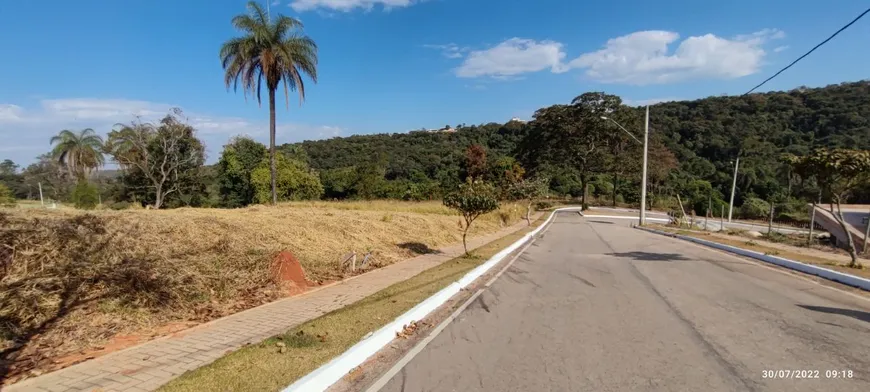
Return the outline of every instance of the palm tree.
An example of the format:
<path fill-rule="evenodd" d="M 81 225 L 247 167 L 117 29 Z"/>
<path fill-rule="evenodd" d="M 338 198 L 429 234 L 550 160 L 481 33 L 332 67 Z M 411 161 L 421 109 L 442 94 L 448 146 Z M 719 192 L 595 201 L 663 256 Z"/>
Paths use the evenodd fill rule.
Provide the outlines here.
<path fill-rule="evenodd" d="M 62 130 L 55 136 L 51 138 L 50 143 L 55 146 L 52 151 L 52 156 L 62 164 L 79 180 L 84 180 L 90 171 L 98 168 L 104 164 L 104 157 L 102 153 L 103 145 L 103 140 L 93 129 L 87 128 L 82 130 L 77 133 L 69 130 Z"/>
<path fill-rule="evenodd" d="M 258 2 L 250 1 L 247 6 L 248 14 L 238 15 L 232 19 L 233 26 L 243 32 L 244 36 L 231 39 L 223 44 L 220 50 L 220 56 L 225 73 L 225 83 L 228 89 L 231 85 L 235 92 L 241 83 L 246 99 L 248 91 L 257 98 L 261 105 L 261 88 L 264 81 L 269 95 L 270 123 L 270 163 L 272 202 L 277 205 L 275 148 L 276 130 L 275 95 L 279 85 L 283 83 L 287 106 L 289 110 L 289 90 L 298 91 L 300 104 L 304 101 L 305 95 L 303 75 L 308 75 L 316 84 L 317 78 L 317 44 L 302 32 L 303 26 L 300 21 L 291 17 L 280 15 L 273 21 Z"/>

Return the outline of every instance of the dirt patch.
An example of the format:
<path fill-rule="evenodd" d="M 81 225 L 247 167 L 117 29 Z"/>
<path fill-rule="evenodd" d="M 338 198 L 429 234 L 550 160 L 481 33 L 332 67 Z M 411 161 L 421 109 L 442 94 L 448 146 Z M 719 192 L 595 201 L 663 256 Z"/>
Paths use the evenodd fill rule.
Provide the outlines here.
<path fill-rule="evenodd" d="M 307 290 L 309 284 L 301 264 L 295 256 L 290 251 L 281 251 L 275 258 L 272 264 L 271 269 L 272 276 L 276 283 L 289 295 L 297 295 Z"/>

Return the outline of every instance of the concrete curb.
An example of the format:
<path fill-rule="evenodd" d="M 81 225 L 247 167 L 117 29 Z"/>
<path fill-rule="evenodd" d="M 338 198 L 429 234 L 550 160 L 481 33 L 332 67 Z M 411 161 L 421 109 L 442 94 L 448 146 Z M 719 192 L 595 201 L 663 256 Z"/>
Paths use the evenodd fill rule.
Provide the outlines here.
<path fill-rule="evenodd" d="M 584 217 L 587 218 L 615 219 L 623 219 L 638 220 L 640 217 L 624 216 L 620 216 L 598 215 L 593 215 L 585 214 Z M 646 217 L 646 221 L 651 221 L 667 223 L 671 222 L 671 219 Z"/>
<path fill-rule="evenodd" d="M 870 292 L 870 280 L 856 276 L 828 269 L 783 258 L 764 254 L 753 251 L 687 236 L 680 235 L 643 227 L 635 227 L 635 228 L 652 233 L 680 239 L 751 258 L 820 277 L 865 290 Z"/>
<path fill-rule="evenodd" d="M 401 331 L 403 327 L 413 321 L 420 320 L 445 303 L 462 289 L 484 274 L 510 254 L 524 244 L 548 225 L 559 211 L 566 211 L 579 210 L 581 207 L 568 207 L 556 209 L 552 212 L 545 222 L 512 244 L 493 256 L 484 263 L 470 271 L 463 277 L 417 305 L 377 331 L 373 332 L 339 356 L 285 388 L 282 392 L 311 392 L 324 391 L 395 339 L 396 333 Z"/>

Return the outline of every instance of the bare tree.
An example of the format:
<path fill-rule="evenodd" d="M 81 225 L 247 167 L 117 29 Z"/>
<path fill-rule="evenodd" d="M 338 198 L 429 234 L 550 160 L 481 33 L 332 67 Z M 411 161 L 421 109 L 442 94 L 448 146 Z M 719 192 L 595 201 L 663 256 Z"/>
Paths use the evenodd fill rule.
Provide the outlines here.
<path fill-rule="evenodd" d="M 181 110 L 176 108 L 156 125 L 142 121 L 139 117 L 129 125 L 121 124 L 116 125 L 117 129 L 110 132 L 106 148 L 108 152 L 124 171 L 137 170 L 148 182 L 148 187 L 155 192 L 154 208 L 158 209 L 162 207 L 168 195 L 179 191 L 180 182 L 179 178 L 183 171 L 200 166 L 204 161 L 204 150 L 202 145 L 194 136 L 194 129 L 185 122 Z"/>

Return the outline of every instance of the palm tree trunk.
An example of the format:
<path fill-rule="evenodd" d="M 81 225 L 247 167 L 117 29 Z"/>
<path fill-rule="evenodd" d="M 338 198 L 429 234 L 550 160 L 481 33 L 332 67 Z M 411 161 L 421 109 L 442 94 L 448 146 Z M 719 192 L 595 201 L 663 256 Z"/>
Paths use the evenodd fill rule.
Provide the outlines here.
<path fill-rule="evenodd" d="M 270 127 L 270 167 L 271 187 L 272 205 L 277 205 L 277 199 L 276 178 L 277 174 L 276 165 L 276 126 L 275 89 L 270 88 L 269 91 Z"/>

